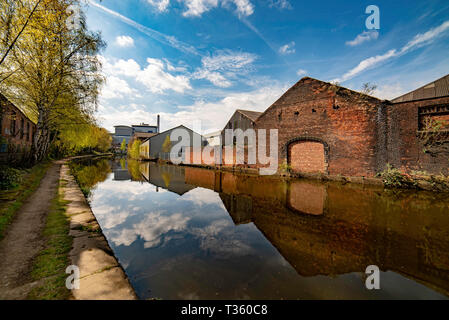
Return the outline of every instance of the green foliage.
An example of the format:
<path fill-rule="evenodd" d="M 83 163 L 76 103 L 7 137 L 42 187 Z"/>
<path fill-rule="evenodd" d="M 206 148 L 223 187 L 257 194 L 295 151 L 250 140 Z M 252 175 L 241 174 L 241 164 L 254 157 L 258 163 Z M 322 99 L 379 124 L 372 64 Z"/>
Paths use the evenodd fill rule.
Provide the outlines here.
<path fill-rule="evenodd" d="M 447 132 L 449 128 L 449 123 L 438 120 L 435 120 L 431 118 L 425 118 L 422 129 L 419 133 L 418 137 L 419 137 L 423 146 L 423 152 L 435 156 L 439 154 L 449 155 L 449 142 L 447 136 Z"/>
<path fill-rule="evenodd" d="M 99 54 L 105 45 L 100 34 L 88 30 L 83 12 L 80 13 L 80 24 L 76 31 L 68 27 L 67 21 L 72 14 L 68 6 L 81 4 L 82 0 L 42 0 L 31 18 L 30 13 L 36 5 L 36 0 L 3 0 L 0 9 L 0 49 L 12 47 L 5 61 L 0 66 L 1 93 L 37 122 L 37 130 L 31 153 L 33 162 L 42 161 L 51 151 L 62 153 L 70 153 L 72 149 L 83 149 L 83 145 L 93 150 L 98 143 L 85 143 L 86 139 L 95 136 L 95 120 L 94 116 L 104 78 L 101 72 L 101 65 Z"/>
<path fill-rule="evenodd" d="M 279 167 L 279 171 L 283 173 L 290 173 L 292 170 L 292 168 L 290 164 L 288 164 L 285 160 Z"/>
<path fill-rule="evenodd" d="M 140 168 L 141 162 L 135 160 L 129 159 L 128 162 L 128 172 L 129 172 L 131 176 L 133 181 L 144 181 L 144 179 L 140 170 Z"/>
<path fill-rule="evenodd" d="M 131 145 L 130 143 L 128 154 L 128 155 L 131 159 L 135 159 L 136 160 L 140 159 L 140 151 L 141 141 L 137 139 L 138 140 L 133 141 Z"/>
<path fill-rule="evenodd" d="M 111 147 L 112 139 L 109 133 L 103 128 L 101 128 L 93 124 L 85 124 L 75 127 L 64 127 L 58 134 L 56 142 L 54 143 L 53 152 L 56 156 L 68 156 L 86 153 L 92 153 L 96 152 L 103 153 L 107 152 Z"/>
<path fill-rule="evenodd" d="M 378 175 L 382 178 L 385 186 L 389 188 L 417 188 L 417 183 L 409 175 L 401 173 L 401 171 L 393 167 L 389 164 L 387 164 L 386 169 Z"/>
<path fill-rule="evenodd" d="M 21 176 L 21 171 L 11 167 L 4 165 L 0 165 L 0 190 L 7 190 L 15 188 L 19 185 Z"/>
<path fill-rule="evenodd" d="M 120 150 L 124 153 L 126 150 L 126 141 L 124 138 L 121 144 Z"/>
<path fill-rule="evenodd" d="M 81 190 L 87 199 L 90 197 L 91 191 L 95 186 L 97 184 L 106 180 L 108 175 L 111 171 L 109 160 L 105 158 L 86 162 L 82 161 L 78 162 L 73 160 L 69 165 L 72 173 L 79 185 Z"/>
<path fill-rule="evenodd" d="M 170 137 L 171 136 L 167 135 L 162 146 L 162 151 L 166 153 L 167 153 L 171 152 L 172 144 L 170 138 Z"/>
<path fill-rule="evenodd" d="M 66 215 L 66 209 L 67 201 L 63 200 L 61 194 L 58 194 L 53 200 L 47 219 L 46 225 L 43 234 L 46 241 L 45 247 L 35 259 L 31 275 L 34 281 L 43 279 L 43 283 L 33 289 L 28 296 L 28 299 L 39 300 L 60 300 L 67 299 L 71 296 L 71 292 L 66 288 L 65 283 L 67 276 L 65 272 L 66 267 L 70 264 L 68 255 L 72 246 L 72 238 L 69 234 L 70 228 L 69 221 Z"/>

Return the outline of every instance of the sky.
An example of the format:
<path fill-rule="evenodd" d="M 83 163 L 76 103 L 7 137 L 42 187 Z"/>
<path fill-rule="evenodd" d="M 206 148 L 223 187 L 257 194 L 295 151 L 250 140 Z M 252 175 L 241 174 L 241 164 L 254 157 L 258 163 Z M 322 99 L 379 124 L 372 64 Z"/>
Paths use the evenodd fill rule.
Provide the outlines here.
<path fill-rule="evenodd" d="M 201 120 L 201 133 L 208 133 L 222 129 L 237 108 L 263 112 L 287 90 L 303 77 L 307 76 L 326 81 L 338 81 L 342 86 L 358 91 L 366 81 L 377 86 L 374 96 L 384 99 L 392 99 L 437 79 L 449 73 L 449 2 L 445 0 L 408 1 L 360 0 L 337 1 L 333 0 L 309 1 L 279 0 L 102 0 L 86 0 L 84 8 L 89 29 L 101 32 L 107 46 L 100 54 L 106 82 L 101 94 L 97 115 L 101 125 L 112 132 L 115 125 L 127 125 L 144 123 L 155 124 L 157 115 L 161 115 L 161 131 L 183 124 L 191 128 Z M 366 19 L 373 13 L 365 11 L 370 4 L 379 7 L 379 29 L 367 29 Z"/>

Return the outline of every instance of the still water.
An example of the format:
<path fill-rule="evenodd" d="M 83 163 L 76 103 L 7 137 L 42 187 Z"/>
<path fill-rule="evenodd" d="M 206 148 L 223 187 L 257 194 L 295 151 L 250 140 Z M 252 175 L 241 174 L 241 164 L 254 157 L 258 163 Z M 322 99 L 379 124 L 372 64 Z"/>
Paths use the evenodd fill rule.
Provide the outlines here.
<path fill-rule="evenodd" d="M 305 180 L 286 181 L 273 177 L 257 177 L 186 167 L 99 159 L 73 163 L 72 167 L 84 189 L 90 191 L 89 200 L 94 213 L 113 251 L 126 272 L 138 296 L 142 299 L 397 299 L 447 299 L 449 295 L 449 201 L 447 195 L 418 192 L 385 190 L 381 188 L 335 183 L 321 183 Z M 368 265 L 377 265 L 380 269 L 380 290 L 367 290 L 365 286 L 365 271 Z"/>

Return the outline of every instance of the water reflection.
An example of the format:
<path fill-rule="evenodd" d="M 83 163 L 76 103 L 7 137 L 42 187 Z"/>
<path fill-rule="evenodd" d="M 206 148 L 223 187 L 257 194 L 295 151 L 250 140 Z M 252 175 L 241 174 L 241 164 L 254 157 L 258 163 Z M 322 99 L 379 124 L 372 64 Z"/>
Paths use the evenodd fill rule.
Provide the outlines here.
<path fill-rule="evenodd" d="M 325 184 L 303 180 L 285 181 L 272 177 L 254 177 L 195 168 L 130 162 L 127 166 L 130 178 L 124 181 L 114 180 L 117 172 L 123 170 L 123 165 L 112 162 L 113 173 L 96 187 L 91 197 L 91 205 L 114 251 L 127 272 L 140 298 L 189 299 L 199 298 L 204 299 L 300 299 L 443 298 L 449 293 L 449 204 L 446 198 L 423 192 L 409 192 L 393 193 L 377 188 L 329 183 Z M 364 285 L 364 269 L 373 263 L 381 268 L 381 291 L 368 291 Z"/>

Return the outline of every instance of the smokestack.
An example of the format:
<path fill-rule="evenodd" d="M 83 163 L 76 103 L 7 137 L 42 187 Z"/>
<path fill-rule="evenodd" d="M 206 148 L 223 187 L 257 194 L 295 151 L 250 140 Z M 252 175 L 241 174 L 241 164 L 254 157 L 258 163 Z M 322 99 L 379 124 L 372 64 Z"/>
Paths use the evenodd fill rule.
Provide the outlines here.
<path fill-rule="evenodd" d="M 160 115 L 158 115 L 157 118 L 157 133 L 160 133 Z"/>

